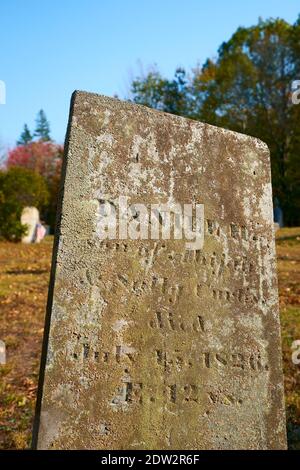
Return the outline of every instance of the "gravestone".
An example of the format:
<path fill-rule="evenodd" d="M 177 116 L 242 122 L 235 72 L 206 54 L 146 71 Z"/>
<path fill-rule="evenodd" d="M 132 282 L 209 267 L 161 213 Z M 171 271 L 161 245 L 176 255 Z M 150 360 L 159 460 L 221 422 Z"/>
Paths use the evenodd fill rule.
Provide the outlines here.
<path fill-rule="evenodd" d="M 0 365 L 5 365 L 6 363 L 6 346 L 4 341 L 0 340 Z"/>
<path fill-rule="evenodd" d="M 63 173 L 60 218 L 56 233 L 33 443 L 38 449 L 281 449 L 286 447 L 284 404 L 273 223 L 269 152 L 265 144 L 257 139 L 194 121 L 93 94 L 76 91 L 72 100 Z"/>
<path fill-rule="evenodd" d="M 39 212 L 37 208 L 33 207 L 25 207 L 22 212 L 21 217 L 21 222 L 22 224 L 27 226 L 27 232 L 22 238 L 22 242 L 25 243 L 32 243 L 35 241 L 36 235 L 36 227 L 40 220 L 39 217 Z"/>
<path fill-rule="evenodd" d="M 274 203 L 274 222 L 278 224 L 281 229 L 284 225 L 283 220 L 283 212 L 280 206 L 278 198 L 275 198 Z"/>

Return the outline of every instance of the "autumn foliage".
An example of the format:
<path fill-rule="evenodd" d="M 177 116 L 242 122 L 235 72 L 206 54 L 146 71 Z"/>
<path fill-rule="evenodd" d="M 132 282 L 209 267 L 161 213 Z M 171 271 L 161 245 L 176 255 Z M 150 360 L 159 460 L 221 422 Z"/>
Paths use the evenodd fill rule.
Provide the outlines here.
<path fill-rule="evenodd" d="M 63 146 L 52 142 L 35 141 L 25 145 L 20 145 L 9 151 L 7 163 L 7 167 L 9 168 L 13 166 L 23 167 L 32 170 L 41 175 L 48 181 L 60 175 L 62 160 Z"/>

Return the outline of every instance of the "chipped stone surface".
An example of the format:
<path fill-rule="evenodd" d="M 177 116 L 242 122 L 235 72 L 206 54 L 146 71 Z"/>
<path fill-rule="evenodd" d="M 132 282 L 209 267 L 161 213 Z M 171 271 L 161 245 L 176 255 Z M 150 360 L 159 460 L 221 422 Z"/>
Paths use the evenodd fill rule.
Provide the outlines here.
<path fill-rule="evenodd" d="M 280 449 L 286 447 L 280 338 L 269 159 L 269 153 L 265 144 L 254 138 L 94 94 L 75 92 L 72 102 L 63 179 L 64 183 L 60 223 L 56 236 L 34 438 L 34 445 L 40 449 Z M 116 200 L 122 194 L 134 203 L 204 203 L 205 232 L 203 249 L 187 250 L 184 240 L 101 240 L 97 235 L 99 200 Z"/>

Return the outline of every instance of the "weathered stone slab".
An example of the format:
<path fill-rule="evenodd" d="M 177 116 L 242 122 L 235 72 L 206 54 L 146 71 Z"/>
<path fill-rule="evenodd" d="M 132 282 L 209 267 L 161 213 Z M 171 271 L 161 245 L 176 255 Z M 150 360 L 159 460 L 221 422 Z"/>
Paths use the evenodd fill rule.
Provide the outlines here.
<path fill-rule="evenodd" d="M 60 223 L 56 238 L 34 438 L 35 445 L 41 449 L 278 449 L 286 447 L 280 338 L 269 158 L 267 146 L 254 138 L 101 96 L 80 92 L 73 94 L 63 178 L 64 184 Z M 119 216 L 109 229 L 120 234 L 125 212 L 119 213 L 120 197 L 126 197 L 128 204 L 168 204 L 181 207 L 185 204 L 199 204 L 199 239 L 194 243 L 185 239 L 132 239 L 134 222 L 141 222 L 140 228 L 145 229 L 139 211 L 129 210 L 130 237 L 105 240 L 101 238 L 101 222 L 107 215 L 104 204 L 114 207 Z M 163 218 L 157 213 L 157 219 L 151 219 L 150 230 L 155 229 L 157 220 L 163 229 Z"/>

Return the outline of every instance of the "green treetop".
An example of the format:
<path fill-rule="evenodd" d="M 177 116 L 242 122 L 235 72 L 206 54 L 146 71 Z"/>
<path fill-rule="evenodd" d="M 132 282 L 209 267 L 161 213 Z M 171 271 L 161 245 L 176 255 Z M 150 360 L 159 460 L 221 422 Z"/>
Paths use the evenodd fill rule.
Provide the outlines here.
<path fill-rule="evenodd" d="M 50 132 L 50 125 L 45 113 L 42 109 L 38 112 L 36 120 L 36 128 L 34 134 L 34 136 L 38 138 L 38 140 L 43 141 L 51 141 Z"/>
<path fill-rule="evenodd" d="M 26 145 L 31 142 L 33 138 L 31 133 L 27 125 L 28 124 L 24 124 L 23 132 L 22 132 L 18 141 L 17 140 L 17 145 Z"/>

